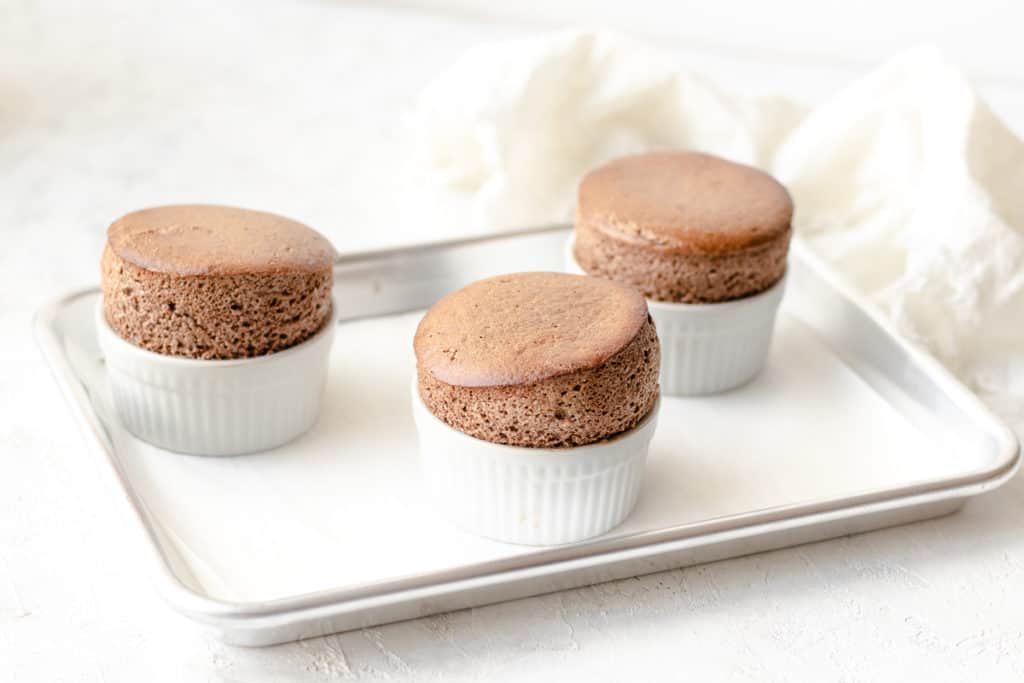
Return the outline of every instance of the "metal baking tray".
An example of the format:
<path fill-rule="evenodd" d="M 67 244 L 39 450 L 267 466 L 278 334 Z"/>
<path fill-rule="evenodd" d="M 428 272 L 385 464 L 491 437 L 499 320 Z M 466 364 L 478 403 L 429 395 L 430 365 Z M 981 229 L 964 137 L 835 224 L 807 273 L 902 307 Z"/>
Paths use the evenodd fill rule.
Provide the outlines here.
<path fill-rule="evenodd" d="M 522 270 L 560 270 L 569 227 L 559 226 L 437 244 L 342 256 L 335 267 L 335 296 L 343 310 L 321 419 L 309 434 L 275 451 L 233 458 L 198 458 L 167 453 L 131 438 L 112 416 L 103 363 L 94 339 L 92 312 L 100 296 L 96 289 L 70 294 L 43 308 L 35 320 L 37 338 L 94 451 L 106 464 L 141 535 L 159 591 L 170 605 L 236 645 L 265 645 L 411 618 L 778 548 L 943 515 L 1007 480 L 1019 466 L 1019 447 L 1014 434 L 930 356 L 902 339 L 799 241 L 793 242 L 789 284 L 767 368 L 754 382 L 726 394 L 704 398 L 665 398 L 640 504 L 624 525 L 590 542 L 543 549 L 502 544 L 465 535 L 434 516 L 419 486 L 408 390 L 412 368 L 411 337 L 421 310 L 449 291 L 481 277 Z"/>

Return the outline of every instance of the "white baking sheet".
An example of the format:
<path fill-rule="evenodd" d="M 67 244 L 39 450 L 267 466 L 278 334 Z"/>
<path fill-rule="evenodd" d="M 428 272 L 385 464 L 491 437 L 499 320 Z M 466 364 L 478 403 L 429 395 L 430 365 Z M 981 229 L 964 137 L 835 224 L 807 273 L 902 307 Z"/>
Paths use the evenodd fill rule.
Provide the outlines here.
<path fill-rule="evenodd" d="M 535 551 L 477 538 L 453 528 L 434 515 L 418 483 L 415 435 L 408 407 L 412 367 L 411 338 L 420 313 L 343 324 L 338 333 L 321 419 L 313 430 L 295 442 L 266 453 L 223 459 L 176 455 L 147 445 L 128 435 L 112 421 L 106 380 L 92 334 L 93 295 L 76 299 L 62 319 L 67 352 L 110 428 L 123 469 L 153 518 L 172 541 L 191 576 L 182 578 L 215 599 L 258 601 L 362 584 Z M 787 312 L 785 302 L 767 369 L 749 385 L 720 396 L 695 399 L 665 398 L 650 458 L 648 477 L 637 510 L 613 535 L 649 530 L 795 503 L 823 500 L 957 474 L 980 466 L 962 452 L 954 458 L 949 444 L 914 427 L 868 386 L 804 325 Z"/>

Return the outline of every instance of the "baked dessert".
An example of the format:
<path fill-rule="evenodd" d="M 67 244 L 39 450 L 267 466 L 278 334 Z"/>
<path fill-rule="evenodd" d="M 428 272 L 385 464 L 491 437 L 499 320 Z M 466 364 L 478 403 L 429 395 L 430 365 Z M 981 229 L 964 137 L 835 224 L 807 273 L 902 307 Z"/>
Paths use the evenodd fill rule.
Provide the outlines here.
<path fill-rule="evenodd" d="M 510 274 L 478 281 L 443 298 L 422 318 L 414 338 L 419 396 L 430 412 L 450 426 L 473 437 L 495 443 L 534 448 L 562 448 L 594 443 L 631 429 L 648 415 L 658 398 L 659 342 L 643 296 L 631 288 L 608 280 L 567 274 L 537 272 Z"/>
<path fill-rule="evenodd" d="M 124 428 L 143 441 L 174 452 L 212 456 L 252 453 L 279 446 L 303 434 L 317 421 L 324 389 L 334 331 L 331 293 L 334 250 L 325 238 L 302 224 L 269 213 L 210 205 L 180 205 L 148 209 L 128 214 L 111 224 L 101 262 L 103 298 L 97 302 L 95 324 L 116 411 Z"/>
<path fill-rule="evenodd" d="M 510 274 L 478 281 L 441 299 L 421 320 L 414 339 L 417 368 L 412 400 L 423 480 L 438 509 L 457 526 L 476 534 L 501 541 L 533 545 L 553 545 L 574 542 L 602 534 L 620 524 L 635 507 L 644 481 L 646 457 L 657 424 L 660 345 L 643 297 L 632 288 L 612 281 L 569 274 L 536 272 Z"/>
<path fill-rule="evenodd" d="M 271 213 L 213 205 L 174 205 L 136 211 L 119 218 L 108 228 L 108 239 L 101 261 L 104 314 L 111 328 L 125 340 L 156 353 L 205 360 L 248 358 L 281 351 L 307 340 L 323 327 L 331 312 L 332 265 L 336 254 L 326 238 L 301 223 Z"/>
<path fill-rule="evenodd" d="M 566 269 L 612 279 L 636 288 L 645 295 L 662 344 L 661 390 L 668 395 L 703 395 L 727 390 L 753 379 L 765 364 L 772 339 L 776 314 L 784 293 L 787 258 L 792 232 L 793 203 L 787 190 L 772 177 L 756 169 L 705 154 L 693 152 L 665 152 L 628 156 L 612 161 L 587 174 L 579 185 L 575 232 L 567 250 Z"/>
<path fill-rule="evenodd" d="M 578 189 L 574 257 L 587 274 L 610 278 L 633 286 L 650 299 L 663 302 L 706 303 L 740 299 L 769 289 L 783 277 L 792 230 L 793 202 L 785 187 L 763 171 L 698 152 L 661 152 L 620 157 L 585 175 Z"/>

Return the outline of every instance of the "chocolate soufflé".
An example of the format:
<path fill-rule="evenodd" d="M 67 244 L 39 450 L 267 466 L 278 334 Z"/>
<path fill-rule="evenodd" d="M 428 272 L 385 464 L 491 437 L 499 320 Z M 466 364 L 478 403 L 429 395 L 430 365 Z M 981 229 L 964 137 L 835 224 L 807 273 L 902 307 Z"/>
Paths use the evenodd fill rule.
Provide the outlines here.
<path fill-rule="evenodd" d="M 232 359 L 253 357 L 278 352 L 305 341 L 321 329 L 330 316 L 334 249 L 326 238 L 305 225 L 274 214 L 214 205 L 177 205 L 146 209 L 125 215 L 110 225 L 101 264 L 104 314 L 109 325 L 121 338 L 155 353 L 197 359 Z"/>
<path fill-rule="evenodd" d="M 490 442 L 526 447 L 561 448 L 597 442 L 635 427 L 651 411 L 658 397 L 659 343 L 643 297 L 633 289 L 609 280 L 559 273 L 516 273 L 478 281 L 448 295 L 431 308 L 419 324 L 414 341 L 420 397 L 431 413 L 455 429 Z"/>
<path fill-rule="evenodd" d="M 691 152 L 667 152 L 627 156 L 612 161 L 585 175 L 578 189 L 574 257 L 584 272 L 630 284 L 651 300 L 682 303 L 712 303 L 747 297 L 770 288 L 784 275 L 791 232 L 793 202 L 785 187 L 763 171 L 706 154 Z"/>

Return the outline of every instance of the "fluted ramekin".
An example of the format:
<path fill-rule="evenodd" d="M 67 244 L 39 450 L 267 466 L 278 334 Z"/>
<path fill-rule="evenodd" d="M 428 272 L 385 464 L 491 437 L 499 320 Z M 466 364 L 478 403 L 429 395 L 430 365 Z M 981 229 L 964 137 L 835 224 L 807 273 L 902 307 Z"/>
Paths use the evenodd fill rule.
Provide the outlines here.
<path fill-rule="evenodd" d="M 118 335 L 106 321 L 101 300 L 95 312 L 96 327 L 118 416 L 126 429 L 140 439 L 165 449 L 192 455 L 223 456 L 263 451 L 286 443 L 307 431 L 316 422 L 327 376 L 329 353 L 336 327 L 335 305 L 330 319 L 312 338 L 283 351 L 258 357 L 230 360 L 202 360 L 159 354 L 134 345 Z"/>
<path fill-rule="evenodd" d="M 444 516 L 457 526 L 471 533 L 509 543 L 542 546 L 572 543 L 603 534 L 623 522 L 635 506 L 642 487 L 648 448 L 656 427 L 660 400 L 637 427 L 604 441 L 571 448 L 556 449 L 510 446 L 481 440 L 454 429 L 432 414 L 422 401 L 415 381 L 412 390 L 413 414 L 418 433 L 421 468 L 429 493 Z"/>
<path fill-rule="evenodd" d="M 732 389 L 753 379 L 763 368 L 770 349 L 777 311 L 784 295 L 786 275 L 768 289 L 755 295 L 736 300 L 704 304 L 674 303 L 648 300 L 648 308 L 655 325 L 661 346 L 661 364 L 660 381 L 662 394 L 684 396 L 712 394 Z M 568 272 L 586 274 L 576 261 L 573 248 L 574 241 L 571 237 L 566 246 L 565 264 Z"/>

